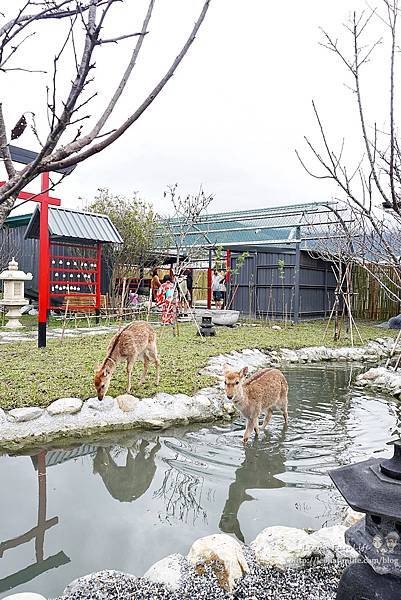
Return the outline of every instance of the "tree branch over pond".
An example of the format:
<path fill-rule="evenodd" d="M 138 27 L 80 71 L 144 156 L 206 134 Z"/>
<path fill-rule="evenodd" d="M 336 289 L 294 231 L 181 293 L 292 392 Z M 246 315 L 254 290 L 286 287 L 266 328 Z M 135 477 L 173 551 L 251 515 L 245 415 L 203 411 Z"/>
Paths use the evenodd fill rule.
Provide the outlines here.
<path fill-rule="evenodd" d="M 161 92 L 174 74 L 194 41 L 205 18 L 211 0 L 206 0 L 189 35 L 183 44 L 180 51 L 164 74 L 130 115 L 105 132 L 104 129 L 122 96 L 127 93 L 127 84 L 131 79 L 146 38 L 150 33 L 149 27 L 156 0 L 149 0 L 141 27 L 135 31 L 117 31 L 115 36 L 104 35 L 104 30 L 110 19 L 111 9 L 121 9 L 121 0 L 52 0 L 43 3 L 27 0 L 16 11 L 14 16 L 0 26 L 0 65 L 1 89 L 7 90 L 6 78 L 11 70 L 28 70 L 27 77 L 32 78 L 36 70 L 27 65 L 28 41 L 42 31 L 44 23 L 54 20 L 65 24 L 65 36 L 54 56 L 52 73 L 48 75 L 47 97 L 43 106 L 43 115 L 47 114 L 48 130 L 39 132 L 35 121 L 35 138 L 44 140 L 35 159 L 20 170 L 14 166 L 9 147 L 8 130 L 14 126 L 4 113 L 0 111 L 0 155 L 6 167 L 8 180 L 0 190 L 0 227 L 10 212 L 20 191 L 40 173 L 70 168 L 105 149 L 122 136 L 143 114 Z M 135 40 L 126 68 L 114 90 L 101 108 L 99 117 L 92 114 L 92 101 L 97 95 L 97 91 L 93 91 L 97 54 L 119 43 L 127 44 Z M 73 65 L 74 73 L 70 83 L 70 75 L 65 67 L 61 68 L 61 59 Z M 60 90 L 68 89 L 61 98 Z"/>

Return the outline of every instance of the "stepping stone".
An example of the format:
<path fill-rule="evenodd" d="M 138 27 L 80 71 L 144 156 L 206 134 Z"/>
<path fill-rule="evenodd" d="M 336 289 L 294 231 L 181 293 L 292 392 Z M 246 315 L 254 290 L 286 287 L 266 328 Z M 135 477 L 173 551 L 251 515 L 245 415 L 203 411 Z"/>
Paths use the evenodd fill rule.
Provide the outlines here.
<path fill-rule="evenodd" d="M 50 404 L 47 408 L 47 412 L 52 416 L 66 414 L 74 414 L 80 411 L 83 403 L 81 399 L 77 398 L 62 398 L 57 400 Z"/>
<path fill-rule="evenodd" d="M 23 408 L 12 409 L 8 413 L 8 415 L 11 416 L 13 421 L 20 422 L 24 422 L 34 420 L 38 418 L 43 414 L 44 410 L 38 407 L 27 407 Z"/>
<path fill-rule="evenodd" d="M 115 404 L 114 402 L 114 398 L 110 397 L 111 396 L 106 396 L 103 400 L 99 400 L 96 398 L 89 398 L 86 403 L 86 405 L 88 408 L 102 412 L 108 411 L 114 408 Z"/>
<path fill-rule="evenodd" d="M 129 394 L 124 394 L 117 397 L 116 400 L 119 407 L 123 412 L 128 412 L 132 411 L 137 407 L 139 400 L 139 399 Z"/>

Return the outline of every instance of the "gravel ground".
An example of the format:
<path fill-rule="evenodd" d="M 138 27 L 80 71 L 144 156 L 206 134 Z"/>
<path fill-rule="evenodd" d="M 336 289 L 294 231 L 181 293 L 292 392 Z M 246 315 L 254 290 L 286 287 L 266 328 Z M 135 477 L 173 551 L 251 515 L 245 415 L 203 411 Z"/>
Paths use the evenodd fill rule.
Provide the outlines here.
<path fill-rule="evenodd" d="M 210 567 L 206 569 L 205 577 L 194 575 L 192 570 L 188 569 L 188 576 L 183 587 L 177 592 L 173 593 L 160 585 L 151 583 L 144 579 L 116 572 L 112 576 L 108 574 L 99 578 L 87 578 L 85 584 L 79 588 L 75 587 L 72 592 L 62 596 L 55 600 L 181 600 L 185 599 L 198 600 L 273 600 L 334 600 L 340 576 L 344 567 L 336 564 L 312 566 L 299 570 L 287 570 L 283 572 L 261 567 L 256 563 L 253 552 L 247 548 L 245 552 L 250 571 L 237 585 L 233 596 L 229 594 L 220 588 Z"/>

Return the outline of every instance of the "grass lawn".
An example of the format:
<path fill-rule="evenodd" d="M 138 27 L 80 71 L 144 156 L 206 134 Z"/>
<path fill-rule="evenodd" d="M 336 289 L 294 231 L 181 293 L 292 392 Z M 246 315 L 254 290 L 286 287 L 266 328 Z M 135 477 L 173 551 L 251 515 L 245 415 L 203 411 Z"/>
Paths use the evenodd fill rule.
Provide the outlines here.
<path fill-rule="evenodd" d="M 34 342 L 22 342 L 0 346 L 1 373 L 0 380 L 0 407 L 8 409 L 17 407 L 37 405 L 46 406 L 55 399 L 69 396 L 87 398 L 94 395 L 93 374 L 95 366 L 102 360 L 111 335 L 98 336 L 76 339 L 50 340 L 46 349 L 37 349 Z M 198 389 L 211 383 L 213 380 L 198 373 L 206 365 L 208 357 L 225 352 L 247 348 L 273 349 L 285 347 L 296 348 L 326 344 L 334 347 L 331 333 L 322 342 L 326 325 L 322 322 L 317 321 L 291 326 L 276 332 L 266 325 L 248 326 L 232 329 L 222 328 L 217 330 L 216 337 L 202 339 L 196 336 L 194 324 L 180 324 L 180 337 L 174 338 L 170 328 L 157 328 L 159 354 L 162 362 L 162 375 L 159 389 L 166 392 L 191 394 Z M 132 393 L 140 397 L 150 396 L 157 392 L 154 368 L 150 369 L 148 382 L 142 388 L 137 384 L 142 364 L 135 367 L 135 380 Z M 125 391 L 126 381 L 125 365 L 121 362 L 116 370 L 108 394 L 115 396 Z M 396 332 L 379 329 L 371 324 L 361 323 L 359 327 L 364 341 L 390 335 L 394 336 Z M 349 339 L 344 335 L 338 346 L 349 346 Z"/>

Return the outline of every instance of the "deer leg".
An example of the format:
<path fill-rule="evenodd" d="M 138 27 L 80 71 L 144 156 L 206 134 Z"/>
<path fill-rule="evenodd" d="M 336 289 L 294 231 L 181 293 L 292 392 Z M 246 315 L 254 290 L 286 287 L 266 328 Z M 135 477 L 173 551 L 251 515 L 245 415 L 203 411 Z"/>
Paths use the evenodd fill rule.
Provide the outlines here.
<path fill-rule="evenodd" d="M 263 428 L 267 428 L 268 425 L 272 417 L 273 413 L 272 409 L 268 408 L 270 409 L 267 409 L 267 412 L 264 419 L 262 426 Z"/>
<path fill-rule="evenodd" d="M 149 358 L 155 363 L 156 369 L 156 385 L 159 385 L 160 381 L 160 361 L 159 359 L 157 349 L 155 344 L 154 346 L 149 349 Z"/>
<path fill-rule="evenodd" d="M 160 361 L 158 356 L 157 353 L 156 353 L 154 357 L 154 361 L 156 366 L 156 385 L 159 385 L 160 381 Z"/>
<path fill-rule="evenodd" d="M 149 363 L 149 359 L 146 354 L 145 354 L 143 358 L 143 373 L 141 377 L 140 382 L 141 386 L 145 381 L 147 376 Z"/>
<path fill-rule="evenodd" d="M 243 440 L 243 441 L 245 445 L 248 441 L 250 436 L 253 430 L 258 430 L 257 423 L 257 418 L 252 418 L 254 419 L 248 419 L 247 422 L 246 428 L 244 433 Z"/>
<path fill-rule="evenodd" d="M 133 366 L 133 363 L 127 360 L 127 380 L 128 378 L 127 387 L 127 393 L 130 393 L 131 389 L 131 382 Z"/>
<path fill-rule="evenodd" d="M 285 425 L 286 427 L 288 424 L 288 411 L 287 407 L 283 410 L 283 414 Z"/>

